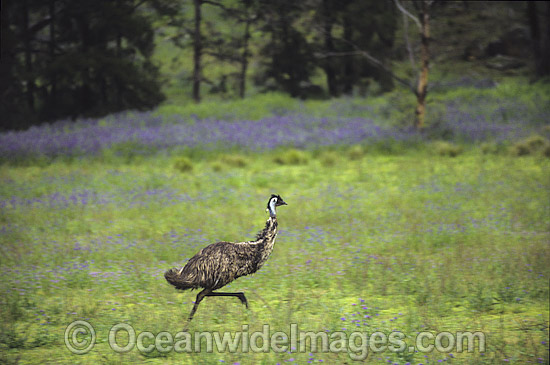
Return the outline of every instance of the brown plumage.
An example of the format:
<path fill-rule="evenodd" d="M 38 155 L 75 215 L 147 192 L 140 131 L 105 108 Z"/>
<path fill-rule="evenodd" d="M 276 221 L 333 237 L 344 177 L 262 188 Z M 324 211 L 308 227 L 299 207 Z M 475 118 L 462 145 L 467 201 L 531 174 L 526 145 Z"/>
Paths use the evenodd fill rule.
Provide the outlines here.
<path fill-rule="evenodd" d="M 193 308 L 189 317 L 188 322 L 192 320 L 194 314 L 202 300 L 207 296 L 233 296 L 239 298 L 248 309 L 248 302 L 243 292 L 231 293 L 214 291 L 223 287 L 239 277 L 255 273 L 266 261 L 273 250 L 278 226 L 276 215 L 276 206 L 287 205 L 280 196 L 272 194 L 266 207 L 270 215 L 263 230 L 259 232 L 255 240 L 243 242 L 219 242 L 209 245 L 201 250 L 187 262 L 182 269 L 175 268 L 168 270 L 164 275 L 167 281 L 178 289 L 182 290 L 204 288 L 198 294 Z"/>

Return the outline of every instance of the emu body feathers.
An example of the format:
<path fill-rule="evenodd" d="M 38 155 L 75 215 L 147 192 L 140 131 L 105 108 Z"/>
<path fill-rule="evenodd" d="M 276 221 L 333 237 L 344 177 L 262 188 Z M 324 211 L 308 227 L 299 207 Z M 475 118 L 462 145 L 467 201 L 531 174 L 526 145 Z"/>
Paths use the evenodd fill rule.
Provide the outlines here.
<path fill-rule="evenodd" d="M 254 241 L 236 243 L 230 242 L 218 242 L 205 247 L 192 257 L 182 269 L 173 268 L 165 273 L 165 277 L 168 282 L 180 290 L 203 288 L 214 290 L 221 288 L 239 277 L 255 273 L 265 262 L 273 250 L 277 228 L 276 218 L 269 218 L 264 229 Z"/>

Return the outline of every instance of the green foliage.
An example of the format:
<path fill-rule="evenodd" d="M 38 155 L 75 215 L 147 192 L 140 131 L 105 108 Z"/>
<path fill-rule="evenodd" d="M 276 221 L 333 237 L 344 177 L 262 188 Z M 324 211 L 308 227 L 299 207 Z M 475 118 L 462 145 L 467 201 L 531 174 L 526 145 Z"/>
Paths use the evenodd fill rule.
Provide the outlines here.
<path fill-rule="evenodd" d="M 416 105 L 416 101 L 413 95 L 404 90 L 396 90 L 384 96 L 384 99 L 381 100 L 382 104 L 379 109 L 383 118 L 390 121 L 393 125 L 402 126 L 410 126 L 414 117 L 414 109 Z"/>
<path fill-rule="evenodd" d="M 443 156 L 455 157 L 462 153 L 463 151 L 462 147 L 456 145 L 452 143 L 444 141 L 438 141 L 434 143 L 433 144 L 433 149 L 438 155 Z"/>
<path fill-rule="evenodd" d="M 255 120 L 275 115 L 282 115 L 291 113 L 299 110 L 300 106 L 300 102 L 285 94 L 272 92 L 273 93 L 258 94 L 243 100 L 221 100 L 204 101 L 199 104 L 188 102 L 184 104 L 164 104 L 157 109 L 156 113 L 165 117 L 169 117 L 176 115 L 183 117 L 185 121 L 192 122 L 197 119 L 204 119 L 209 118 L 214 119 L 235 120 L 240 119 L 251 120 Z"/>
<path fill-rule="evenodd" d="M 348 152 L 348 156 L 350 160 L 357 160 L 361 158 L 365 155 L 366 151 L 366 148 L 360 145 L 356 145 L 349 148 Z"/>
<path fill-rule="evenodd" d="M 548 150 L 550 146 L 550 141 L 543 137 L 539 135 L 533 135 L 514 144 L 511 149 L 512 154 L 519 156 L 533 155 L 541 153 L 546 156 L 548 156 Z"/>
<path fill-rule="evenodd" d="M 246 158 L 243 156 L 239 154 L 230 154 L 228 155 L 223 155 L 221 159 L 222 164 L 232 167 L 242 168 L 246 167 L 248 163 Z"/>
<path fill-rule="evenodd" d="M 468 302 L 469 308 L 473 311 L 482 313 L 485 312 L 489 312 L 493 307 L 495 303 L 490 292 L 484 287 L 483 283 L 478 282 L 470 285 L 469 288 L 471 295 L 468 296 Z"/>
<path fill-rule="evenodd" d="M 484 154 L 502 154 L 506 152 L 507 151 L 507 147 L 505 143 L 485 142 L 480 145 L 481 152 Z"/>
<path fill-rule="evenodd" d="M 293 97 L 303 96 L 302 84 L 308 84 L 312 73 L 314 60 L 311 46 L 307 41 L 305 35 L 293 26 L 293 20 L 299 16 L 296 7 L 284 3 L 275 2 L 264 4 L 263 9 L 272 19 L 266 26 L 266 30 L 269 35 L 270 42 L 266 43 L 260 52 L 265 61 L 256 78 L 255 83 L 266 87 L 266 91 L 281 90 L 289 94 Z"/>
<path fill-rule="evenodd" d="M 189 172 L 193 170 L 193 164 L 190 158 L 186 157 L 187 156 L 182 156 L 175 161 L 174 166 L 175 169 L 183 173 Z"/>
<path fill-rule="evenodd" d="M 52 4 L 43 2 L 17 3 L 7 3 L 3 10 L 3 29 L 10 29 L 10 59 L 5 65 L 5 71 L 11 75 L 6 81 L 7 85 L 0 90 L 2 100 L 12 100 L 11 105 L 0 103 L 0 112 L 3 116 L 3 127 L 20 129 L 48 121 L 81 116 L 97 116 L 130 109 L 147 110 L 156 106 L 165 99 L 160 90 L 160 75 L 157 67 L 150 61 L 154 45 L 154 33 L 150 14 L 132 0 L 123 0 L 116 2 L 103 0 L 97 1 L 80 0 L 72 2 Z M 45 21 L 32 26 L 24 23 L 30 19 L 44 18 L 48 14 Z M 98 19 L 116 19 L 118 26 L 113 28 L 111 21 L 98 21 Z M 44 31 L 44 27 L 49 27 L 49 32 Z"/>
<path fill-rule="evenodd" d="M 328 167 L 334 166 L 339 160 L 339 156 L 336 152 L 328 151 L 323 153 L 322 153 L 319 158 L 320 161 L 323 166 Z"/>
<path fill-rule="evenodd" d="M 309 156 L 307 152 L 298 149 L 290 148 L 291 149 L 284 150 L 278 153 L 276 153 L 273 159 L 274 162 L 281 165 L 303 165 L 307 164 L 309 160 Z"/>

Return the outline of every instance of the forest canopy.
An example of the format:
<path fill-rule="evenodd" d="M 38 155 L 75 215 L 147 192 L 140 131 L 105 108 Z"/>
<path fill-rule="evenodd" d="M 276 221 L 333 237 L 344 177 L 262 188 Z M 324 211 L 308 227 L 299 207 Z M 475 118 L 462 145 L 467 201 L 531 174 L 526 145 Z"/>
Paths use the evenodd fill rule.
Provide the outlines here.
<path fill-rule="evenodd" d="M 180 81 L 191 93 L 190 98 L 199 103 L 204 93 L 200 85 L 208 85 L 211 93 L 232 91 L 232 96 L 244 98 L 247 94 L 247 82 L 254 82 L 255 92 L 280 91 L 299 98 L 339 97 L 366 88 L 374 81 L 382 92 L 392 90 L 396 81 L 405 85 L 423 101 L 426 97 L 431 38 L 414 27 L 415 21 L 428 31 L 426 12 L 459 5 L 466 12 L 473 12 L 467 2 L 451 4 L 439 1 L 419 0 L 406 2 L 369 0 L 309 0 L 304 2 L 255 0 L 40 0 L 3 0 L 1 16 L 0 111 L 3 129 L 23 129 L 31 125 L 60 119 L 99 116 L 131 109 L 140 110 L 152 109 L 164 100 L 163 85 L 167 81 L 153 57 L 158 38 L 169 39 L 174 48 L 185 49 L 192 65 Z M 523 14 L 524 28 L 528 30 L 529 52 L 534 58 L 533 74 L 539 76 L 549 75 L 548 65 L 543 60 L 549 56 L 548 4 L 528 2 L 513 6 Z M 231 71 L 212 81 L 203 71 L 207 64 L 230 65 Z M 399 75 L 394 70 L 394 61 L 409 61 L 412 67 Z M 506 45 L 496 42 L 482 52 L 500 54 Z M 464 51 L 464 57 L 479 57 L 479 45 L 473 45 Z M 424 63 L 425 80 L 423 85 L 414 85 L 421 76 L 420 63 Z M 412 57 L 421 47 L 421 40 L 426 59 Z M 396 49 L 395 44 L 406 38 L 406 48 Z M 313 81 L 314 74 L 323 74 L 323 82 Z"/>

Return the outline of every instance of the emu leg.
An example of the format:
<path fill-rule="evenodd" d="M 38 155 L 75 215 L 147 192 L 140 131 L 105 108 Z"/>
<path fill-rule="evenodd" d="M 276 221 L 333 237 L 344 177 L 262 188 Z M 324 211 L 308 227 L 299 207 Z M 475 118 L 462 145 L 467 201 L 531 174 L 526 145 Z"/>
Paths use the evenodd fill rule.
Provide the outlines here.
<path fill-rule="evenodd" d="M 241 301 L 243 305 L 245 305 L 248 310 L 249 306 L 248 308 L 248 302 L 244 294 L 244 292 L 211 292 L 204 295 L 207 296 L 229 296 L 236 297 Z"/>
<path fill-rule="evenodd" d="M 209 295 L 212 291 L 209 289 L 205 289 L 203 290 L 197 294 L 196 298 L 195 303 L 189 316 L 184 332 L 187 331 L 188 326 L 192 319 L 200 303 L 204 298 L 204 297 Z"/>

